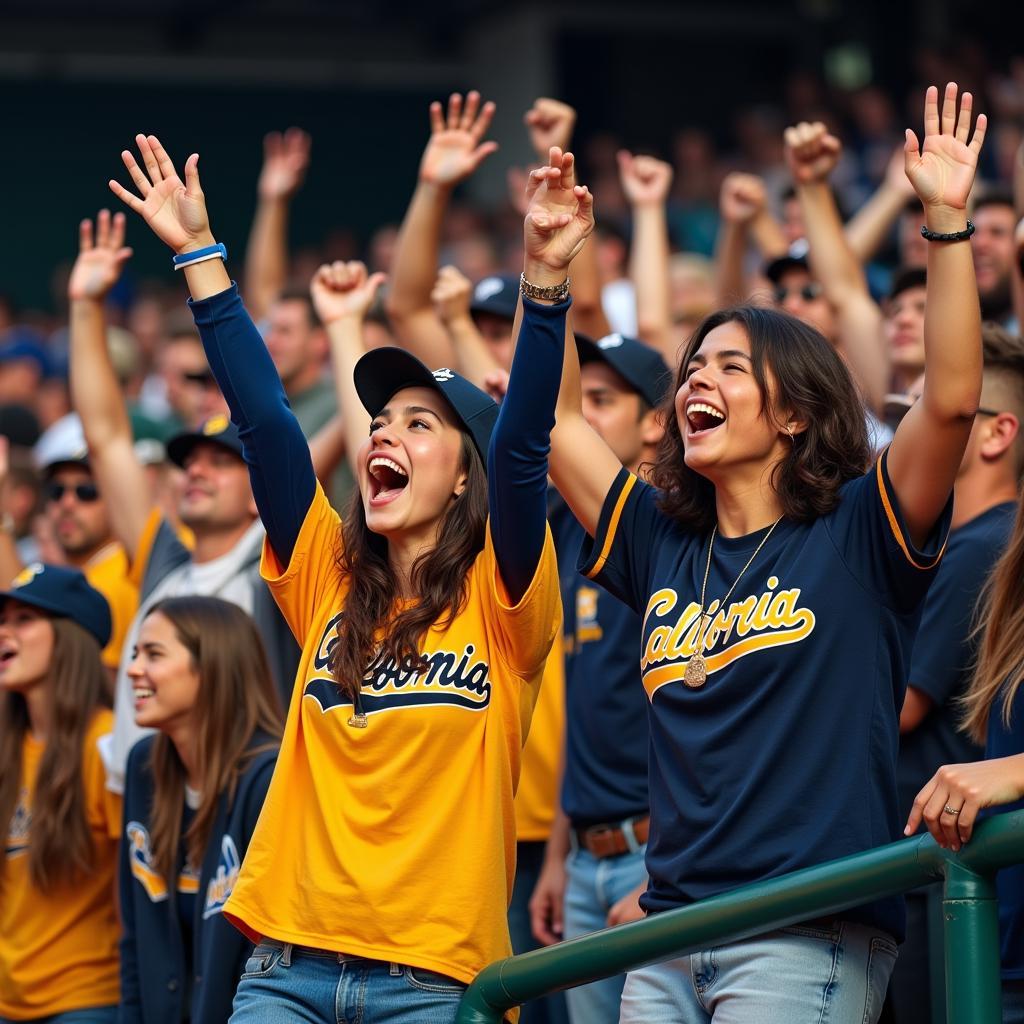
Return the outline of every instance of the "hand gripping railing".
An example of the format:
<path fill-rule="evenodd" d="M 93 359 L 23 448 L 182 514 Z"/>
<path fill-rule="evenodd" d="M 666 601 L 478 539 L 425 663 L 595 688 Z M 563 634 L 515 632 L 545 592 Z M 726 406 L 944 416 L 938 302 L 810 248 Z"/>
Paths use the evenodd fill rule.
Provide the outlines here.
<path fill-rule="evenodd" d="M 998 924 L 994 877 L 999 868 L 1024 861 L 1024 810 L 991 817 L 977 825 L 972 838 L 957 856 L 939 847 L 929 835 L 915 837 L 745 887 L 640 921 L 579 937 L 547 948 L 492 963 L 479 974 L 462 998 L 456 1024 L 498 1024 L 508 1008 L 551 992 L 573 987 L 640 967 L 840 911 L 942 879 L 947 1003 L 947 1019 L 956 1024 L 997 1024 L 1001 1021 Z"/>

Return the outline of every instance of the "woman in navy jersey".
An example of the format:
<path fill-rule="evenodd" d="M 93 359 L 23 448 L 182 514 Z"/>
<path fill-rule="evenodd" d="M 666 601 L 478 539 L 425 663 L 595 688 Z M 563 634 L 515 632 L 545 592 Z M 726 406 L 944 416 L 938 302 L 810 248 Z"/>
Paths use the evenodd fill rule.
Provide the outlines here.
<path fill-rule="evenodd" d="M 651 706 L 649 886 L 641 904 L 649 914 L 893 841 L 900 836 L 895 780 L 899 712 L 918 613 L 948 531 L 952 487 L 979 400 L 982 367 L 979 312 L 965 209 L 986 125 L 982 116 L 970 136 L 972 98 L 949 83 L 940 113 L 937 89 L 926 93 L 924 145 L 908 130 L 905 169 L 925 207 L 929 247 L 925 392 L 871 468 L 861 400 L 843 363 L 819 332 L 778 311 L 745 306 L 712 314 L 685 347 L 666 415 L 667 431 L 649 485 L 626 470 L 581 416 L 577 347 L 523 337 L 516 354 L 540 381 L 563 374 L 550 458 L 550 474 L 588 534 L 580 569 L 642 615 L 641 675 Z M 621 1020 L 725 1024 L 806 1021 L 876 1021 L 903 929 L 902 900 L 890 899 L 632 972 L 624 989 Z M 552 149 L 548 166 L 534 173 L 526 229 L 586 233 L 571 155 Z M 565 279 L 564 264 L 528 257 L 524 292 L 553 289 Z M 798 159 L 812 166 L 828 144 L 822 126 L 800 125 L 791 141 Z"/>
<path fill-rule="evenodd" d="M 966 712 L 964 727 L 973 740 L 985 745 L 986 761 L 942 766 L 917 795 L 905 832 L 911 836 L 923 820 L 938 843 L 955 851 L 970 840 L 980 810 L 997 806 L 1004 811 L 1024 809 L 1024 587 L 1024 504 L 1021 500 L 1008 548 L 997 564 L 984 593 L 977 620 L 982 624 L 977 668 L 964 701 Z M 1015 865 L 1001 871 L 997 878 L 1001 940 L 1004 1024 L 1024 1024 L 1024 865 Z"/>

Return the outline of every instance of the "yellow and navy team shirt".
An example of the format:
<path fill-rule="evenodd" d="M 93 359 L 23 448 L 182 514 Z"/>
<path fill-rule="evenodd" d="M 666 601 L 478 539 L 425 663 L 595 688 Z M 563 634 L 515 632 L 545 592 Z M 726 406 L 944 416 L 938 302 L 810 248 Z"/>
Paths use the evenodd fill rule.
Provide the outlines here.
<path fill-rule="evenodd" d="M 0 882 L 0 1016 L 14 1020 L 32 1020 L 82 1008 L 116 1005 L 119 999 L 118 923 L 114 899 L 117 842 L 121 823 L 120 798 L 106 790 L 104 769 L 97 743 L 113 726 L 113 713 L 103 710 L 96 713 L 85 736 L 82 770 L 86 813 L 95 851 L 94 867 L 72 883 L 63 883 L 43 893 L 31 883 L 28 866 L 33 794 L 44 745 L 27 733 L 23 746 L 21 795 L 7 831 L 5 855 Z"/>
<path fill-rule="evenodd" d="M 111 611 L 112 625 L 111 639 L 102 652 L 103 664 L 115 671 L 119 665 L 122 651 L 129 628 L 138 608 L 138 586 L 132 578 L 126 552 L 120 544 L 110 543 L 99 552 L 82 568 L 88 582 L 106 598 Z"/>
<path fill-rule="evenodd" d="M 710 538 L 684 529 L 659 510 L 657 490 L 622 470 L 605 500 L 595 539 L 584 544 L 580 569 L 643 616 L 639 670 L 650 704 L 650 834 L 647 856 L 650 884 L 641 904 L 650 912 L 673 908 L 743 885 L 889 843 L 902 836 L 895 781 L 899 714 L 922 603 L 942 551 L 950 517 L 950 501 L 923 549 L 916 549 L 907 532 L 882 454 L 868 474 L 844 484 L 837 509 L 807 524 L 782 519 L 744 573 L 724 608 L 721 602 L 768 531 L 735 538 L 716 537 L 707 584 L 706 685 L 692 690 L 682 680 L 697 643 L 701 594 Z M 901 940 L 904 928 L 902 898 L 892 898 L 843 913 L 845 917 L 882 928 Z"/>
<path fill-rule="evenodd" d="M 532 583 L 516 606 L 507 604 L 490 538 L 470 570 L 465 607 L 451 622 L 430 628 L 421 647 L 429 668 L 416 674 L 379 661 L 369 666 L 360 697 L 369 725 L 362 730 L 348 725 L 353 709 L 331 677 L 331 656 L 349 585 L 336 565 L 341 541 L 340 521 L 318 485 L 287 566 L 280 566 L 268 544 L 264 549 L 263 573 L 303 652 L 276 770 L 237 883 L 224 911 L 246 934 L 422 967 L 468 983 L 485 964 L 510 953 L 506 914 L 515 868 L 514 792 L 546 658 L 562 621 L 556 565 L 550 534 Z"/>

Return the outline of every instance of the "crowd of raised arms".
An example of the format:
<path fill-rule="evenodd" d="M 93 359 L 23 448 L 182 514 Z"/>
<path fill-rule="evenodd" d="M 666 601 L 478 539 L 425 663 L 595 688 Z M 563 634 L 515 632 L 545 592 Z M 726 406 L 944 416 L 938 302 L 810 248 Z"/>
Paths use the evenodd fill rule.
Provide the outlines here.
<path fill-rule="evenodd" d="M 304 269 L 288 252 L 289 209 L 311 162 L 311 140 L 298 128 L 268 136 L 248 250 L 217 232 L 233 194 L 203 193 L 199 153 L 169 153 L 154 134 L 137 134 L 110 189 L 120 207 L 83 218 L 67 285 L 68 327 L 41 341 L 0 301 L 0 829 L 0 1024 L 453 1023 L 465 988 L 488 963 L 926 832 L 955 854 L 983 816 L 1024 805 L 1024 151 L 986 156 L 987 117 L 954 82 L 930 88 L 876 188 L 839 210 L 853 160 L 825 122 L 800 120 L 774 139 L 787 173 L 723 175 L 713 257 L 678 251 L 685 169 L 630 151 L 592 168 L 572 154 L 575 109 L 541 97 L 524 116 L 536 165 L 508 173 L 521 242 L 501 256 L 452 193 L 496 154 L 492 104 L 475 91 L 430 104 L 418 177 L 399 230 L 377 232 L 370 263 L 339 259 Z M 526 1024 L 765 1024 L 932 1021 L 934 886 L 611 977 L 509 1011 Z M 1004 1022 L 1024 1022 L 1024 866 L 998 876 Z M 166 287 L 130 296 L 130 237 L 149 230 L 170 249 Z"/>

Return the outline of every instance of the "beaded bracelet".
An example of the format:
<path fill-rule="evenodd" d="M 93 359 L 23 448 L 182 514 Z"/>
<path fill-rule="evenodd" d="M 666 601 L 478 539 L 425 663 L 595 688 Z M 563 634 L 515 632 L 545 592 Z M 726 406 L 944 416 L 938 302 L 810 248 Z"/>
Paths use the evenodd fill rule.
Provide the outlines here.
<path fill-rule="evenodd" d="M 974 234 L 976 229 L 974 223 L 968 219 L 966 228 L 960 231 L 945 233 L 933 232 L 923 225 L 920 230 L 922 237 L 928 241 L 950 242 L 967 240 Z"/>

